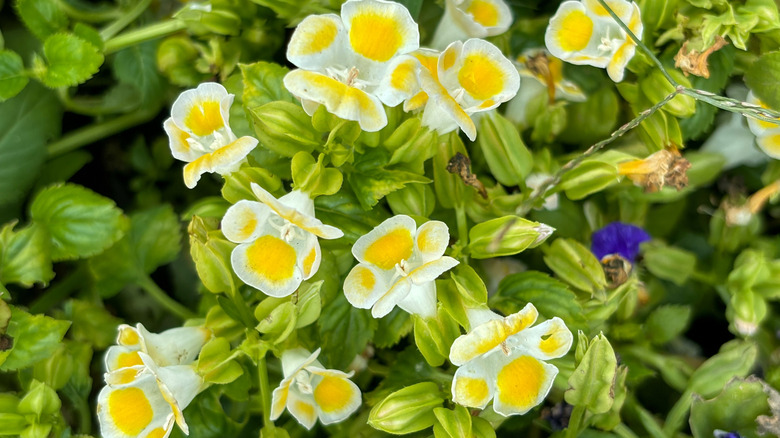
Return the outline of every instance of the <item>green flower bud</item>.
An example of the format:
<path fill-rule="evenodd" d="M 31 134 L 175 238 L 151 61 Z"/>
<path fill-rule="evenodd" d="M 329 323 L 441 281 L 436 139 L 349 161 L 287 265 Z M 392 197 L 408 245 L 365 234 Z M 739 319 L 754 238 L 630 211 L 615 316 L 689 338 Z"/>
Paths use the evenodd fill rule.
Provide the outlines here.
<path fill-rule="evenodd" d="M 160 70 L 172 83 L 182 86 L 194 86 L 206 78 L 206 75 L 197 71 L 194 66 L 195 60 L 199 59 L 199 52 L 192 41 L 189 38 L 181 36 L 166 38 L 159 46 L 157 50 L 157 65 Z"/>
<path fill-rule="evenodd" d="M 595 414 L 605 413 L 612 407 L 614 400 L 613 385 L 617 369 L 616 356 L 607 338 L 602 333 L 591 341 L 585 353 L 568 381 L 569 389 L 563 394 L 566 402 L 575 406 L 584 406 L 589 411 Z M 580 349 L 581 340 L 578 340 L 578 353 Z"/>
<path fill-rule="evenodd" d="M 73 358 L 69 353 L 66 344 L 60 344 L 56 351 L 49 357 L 35 364 L 33 371 L 34 378 L 43 382 L 54 390 L 62 389 L 68 382 L 74 370 Z"/>
<path fill-rule="evenodd" d="M 262 301 L 255 309 L 255 317 L 259 322 L 256 328 L 259 332 L 270 335 L 265 339 L 275 344 L 284 341 L 293 332 L 296 327 L 297 321 L 297 312 L 294 304 L 286 298 L 283 299 L 270 297 Z"/>
<path fill-rule="evenodd" d="M 558 238 L 548 247 L 544 248 L 544 260 L 547 265 L 559 278 L 577 289 L 588 293 L 601 299 L 605 299 L 605 290 L 607 283 L 603 267 L 599 261 L 587 247 L 572 239 Z"/>
<path fill-rule="evenodd" d="M 59 410 L 61 406 L 61 402 L 55 390 L 40 381 L 33 380 L 27 393 L 19 403 L 18 408 L 19 414 L 33 414 L 38 418 L 46 414 L 53 414 Z"/>
<path fill-rule="evenodd" d="M 449 160 L 458 153 L 460 153 L 467 157 L 467 152 L 463 144 L 456 131 L 439 139 L 438 146 L 435 151 L 433 159 L 434 187 L 439 204 L 442 208 L 454 208 L 457 201 L 461 204 L 467 196 L 466 188 L 464 183 L 458 175 L 450 173 L 447 169 Z"/>
<path fill-rule="evenodd" d="M 435 408 L 433 411 L 436 418 L 436 422 L 433 427 L 434 435 L 435 438 L 457 438 L 466 437 L 472 434 L 472 418 L 468 410 L 464 406 L 456 405 L 453 411 L 442 407 Z"/>
<path fill-rule="evenodd" d="M 671 281 L 678 285 L 684 284 L 695 269 L 696 263 L 696 257 L 693 253 L 677 248 L 667 246 L 660 242 L 656 241 L 643 244 L 644 264 L 652 274 L 660 278 Z"/>
<path fill-rule="evenodd" d="M 476 225 L 469 230 L 469 238 L 470 242 L 468 247 L 472 256 L 478 259 L 512 255 L 519 253 L 528 248 L 536 247 L 547 239 L 552 233 L 554 229 L 544 224 L 527 220 L 518 216 L 511 215 L 486 221 Z"/>
<path fill-rule="evenodd" d="M 433 212 L 436 203 L 434 191 L 429 184 L 410 184 L 399 190 L 389 193 L 386 198 L 394 214 L 405 214 L 414 217 L 428 218 Z"/>
<path fill-rule="evenodd" d="M 189 31 L 195 34 L 202 35 L 213 33 L 224 35 L 239 35 L 242 25 L 241 18 L 232 11 L 224 9 L 215 9 L 210 5 L 198 5 L 193 3 L 185 7 L 175 14 L 175 18 L 185 22 Z"/>
<path fill-rule="evenodd" d="M 283 101 L 273 101 L 258 107 L 249 109 L 256 136 L 263 147 L 285 157 L 292 157 L 299 151 L 311 152 L 321 145 L 321 134 L 314 129 L 311 119 L 299 105 Z"/>
<path fill-rule="evenodd" d="M 52 424 L 33 424 L 28 427 L 20 434 L 20 438 L 47 438 L 52 428 Z"/>
<path fill-rule="evenodd" d="M 674 86 L 668 82 L 661 71 L 657 69 L 653 69 L 648 76 L 641 78 L 639 84 L 641 90 L 650 101 L 654 103 L 659 102 L 674 91 Z M 695 99 L 686 95 L 677 95 L 668 103 L 663 108 L 663 110 L 677 117 L 684 118 L 690 117 L 695 113 L 696 105 Z M 669 69 L 669 74 L 681 85 L 687 87 L 691 87 L 690 82 L 681 71 Z"/>
<path fill-rule="evenodd" d="M 415 343 L 430 366 L 440 366 L 449 355 L 450 348 L 455 339 L 460 335 L 460 327 L 456 320 L 445 310 L 440 306 L 436 318 L 430 318 L 426 319 L 413 314 Z"/>
<path fill-rule="evenodd" d="M 224 292 L 230 294 L 237 290 L 240 281 L 233 272 L 230 262 L 230 256 L 235 245 L 224 238 L 221 232 L 216 229 L 218 223 L 215 219 L 210 221 L 194 215 L 188 229 L 190 237 L 190 253 L 193 260 L 199 277 L 207 289 L 213 293 Z"/>
<path fill-rule="evenodd" d="M 434 382 L 421 382 L 392 393 L 372 408 L 368 421 L 369 425 L 381 431 L 394 434 L 407 434 L 425 429 L 433 425 L 435 421 L 434 408 L 442 406 L 443 400 L 439 388 Z"/>
<path fill-rule="evenodd" d="M 477 144 L 482 150 L 490 170 L 498 182 L 506 186 L 515 186 L 523 182 L 530 172 L 533 166 L 533 157 L 526 147 L 518 131 L 512 123 L 495 111 L 491 111 L 481 118 L 480 126 Z"/>
<path fill-rule="evenodd" d="M 423 163 L 428 159 L 434 156 L 436 152 L 436 146 L 438 138 L 438 134 L 434 131 L 422 126 L 419 118 L 411 118 L 402 123 L 382 145 L 393 153 L 388 164 L 392 165 L 400 163 L 405 163 L 416 171 L 423 172 Z"/>
<path fill-rule="evenodd" d="M 3 430 L 4 435 L 19 435 L 23 433 L 27 427 L 27 422 L 26 418 L 22 415 L 14 413 L 10 413 L 0 412 L 0 423 L 3 427 L 2 432 Z"/>
<path fill-rule="evenodd" d="M 243 374 L 243 369 L 234 359 L 235 355 L 231 351 L 229 342 L 224 338 L 216 337 L 207 342 L 203 347 L 199 355 L 197 363 L 197 371 L 204 379 L 207 383 L 226 384 L 232 382 Z"/>
<path fill-rule="evenodd" d="M 732 295 L 726 312 L 726 316 L 730 323 L 729 329 L 733 332 L 742 336 L 751 336 L 755 334 L 760 324 L 766 316 L 767 312 L 767 304 L 765 299 L 750 289 L 743 289 Z"/>
<path fill-rule="evenodd" d="M 310 153 L 301 151 L 292 158 L 291 171 L 295 189 L 300 190 L 308 194 L 312 198 L 322 195 L 331 195 L 336 193 L 341 187 L 343 180 L 343 175 L 337 168 L 326 168 L 324 164 L 324 154 L 320 154 L 316 162 Z"/>

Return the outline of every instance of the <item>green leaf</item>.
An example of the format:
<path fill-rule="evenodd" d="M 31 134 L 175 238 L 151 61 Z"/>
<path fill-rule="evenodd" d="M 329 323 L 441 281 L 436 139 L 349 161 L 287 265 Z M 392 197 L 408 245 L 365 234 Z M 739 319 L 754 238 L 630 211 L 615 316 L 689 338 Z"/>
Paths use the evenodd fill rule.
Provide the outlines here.
<path fill-rule="evenodd" d="M 321 219 L 324 223 L 335 226 L 345 233 L 344 239 L 349 242 L 354 242 L 360 237 L 367 233 L 382 222 L 386 217 L 379 208 L 368 211 L 363 210 L 354 195 L 344 190 L 334 195 L 322 196 L 315 199 L 316 213 L 317 218 Z"/>
<path fill-rule="evenodd" d="M 38 59 L 35 68 L 36 74 L 45 85 L 51 88 L 80 85 L 97 73 L 104 60 L 104 56 L 96 46 L 73 34 L 59 33 L 48 36 L 44 43 L 43 50 L 46 60 L 46 65 L 39 65 L 43 62 Z"/>
<path fill-rule="evenodd" d="M 151 41 L 131 46 L 116 53 L 113 62 L 113 70 L 118 82 L 131 85 L 141 97 L 142 104 L 148 105 L 162 98 L 163 84 L 162 78 L 157 70 L 156 57 L 157 45 L 155 41 Z"/>
<path fill-rule="evenodd" d="M 728 431 L 739 431 L 740 437 L 758 437 L 757 425 L 758 417 L 772 414 L 768 400 L 768 394 L 777 392 L 755 376 L 751 376 L 746 379 L 732 379 L 717 396 L 709 400 L 705 400 L 700 397 L 694 397 L 691 407 L 690 422 L 691 430 L 694 436 L 705 437 L 714 436 L 713 434 L 716 429 Z"/>
<path fill-rule="evenodd" d="M 0 228 L 0 284 L 18 283 L 29 288 L 35 282 L 45 284 L 55 276 L 52 268 L 50 242 L 48 233 L 40 226 L 33 224 L 18 231 L 13 231 L 16 222 L 12 222 Z"/>
<path fill-rule="evenodd" d="M 596 295 L 603 293 L 606 283 L 604 271 L 598 259 L 584 246 L 573 239 L 559 238 L 554 241 L 550 247 L 544 249 L 544 260 L 547 265 L 557 276 L 577 289 Z"/>
<path fill-rule="evenodd" d="M 107 311 L 105 307 L 101 304 L 89 301 L 72 299 L 66 302 L 64 306 L 64 310 L 65 316 L 73 323 L 69 337 L 77 341 L 84 342 L 90 345 L 97 350 L 103 350 L 115 343 L 116 337 L 116 328 L 122 323 L 121 319 L 115 317 Z"/>
<path fill-rule="evenodd" d="M 440 305 L 436 316 L 431 318 L 424 318 L 417 315 L 412 316 L 414 323 L 414 340 L 418 348 L 430 366 L 441 366 L 448 357 L 451 346 L 455 339 L 461 334 L 459 325 L 455 319 Z"/>
<path fill-rule="evenodd" d="M 555 316 L 560 317 L 570 329 L 583 328 L 585 324 L 582 307 L 577 300 L 575 294 L 564 283 L 552 278 L 547 274 L 536 271 L 527 271 L 506 276 L 499 284 L 498 289 L 490 299 L 490 306 L 495 308 L 506 314 L 516 313 L 528 303 L 533 303 L 540 313 L 549 319 Z"/>
<path fill-rule="evenodd" d="M 15 96 L 26 86 L 29 81 L 24 69 L 22 58 L 16 53 L 9 50 L 0 50 L 0 103 Z"/>
<path fill-rule="evenodd" d="M 748 86 L 759 99 L 770 107 L 776 109 L 780 108 L 780 88 L 776 86 L 780 80 L 780 52 L 770 52 L 764 54 L 760 57 L 750 66 L 745 75 L 745 82 Z"/>
<path fill-rule="evenodd" d="M 86 24 L 82 22 L 79 22 L 74 25 L 73 29 L 73 33 L 77 36 L 93 45 L 101 51 L 105 50 L 104 49 L 104 42 L 102 37 L 99 31 L 93 27 Z"/>
<path fill-rule="evenodd" d="M 3 356 L 0 352 L 0 371 L 13 371 L 28 367 L 49 356 L 54 352 L 71 324 L 69 321 L 61 321 L 42 315 L 32 315 L 16 308 L 12 308 L 12 316 L 7 333 L 15 340 L 13 346 L 3 362 Z"/>
<path fill-rule="evenodd" d="M 656 241 L 643 244 L 642 249 L 644 259 L 644 263 L 650 272 L 659 278 L 671 281 L 678 285 L 684 284 L 690 275 L 694 272 L 696 263 L 696 255 L 688 251 L 666 245 Z"/>
<path fill-rule="evenodd" d="M 28 29 L 37 37 L 42 40 L 46 39 L 50 35 L 54 33 L 65 29 L 68 24 L 68 19 L 66 14 L 59 6 L 57 1 L 53 0 L 17 0 L 14 4 L 16 11 Z"/>
<path fill-rule="evenodd" d="M 233 359 L 231 352 L 230 343 L 224 338 L 216 337 L 207 342 L 203 347 L 199 355 L 197 363 L 197 370 L 207 383 L 224 384 L 229 383 L 241 376 L 244 372 L 242 367 Z"/>
<path fill-rule="evenodd" d="M 351 187 L 362 207 L 367 210 L 375 205 L 386 195 L 400 189 L 404 188 L 407 184 L 418 183 L 430 183 L 431 180 L 421 175 L 415 173 L 399 170 L 374 169 L 373 171 L 364 173 L 358 172 L 349 173 L 347 177 Z"/>
<path fill-rule="evenodd" d="M 62 109 L 54 93 L 36 84 L 31 84 L 18 95 L 0 106 L 0 207 L 6 207 L 20 200 L 25 193 L 33 184 L 46 157 L 45 145 L 48 140 L 59 134 Z"/>
<path fill-rule="evenodd" d="M 396 306 L 386 317 L 379 319 L 377 328 L 373 340 L 374 345 L 380 348 L 388 348 L 395 345 L 412 330 L 413 326 L 409 313 Z"/>
<path fill-rule="evenodd" d="M 130 217 L 130 227 L 124 238 L 100 255 L 89 260 L 89 267 L 95 281 L 95 286 L 101 296 L 106 297 L 114 295 L 127 284 L 153 272 L 160 266 L 175 260 L 181 248 L 181 231 L 178 218 L 170 206 L 166 204 L 149 210 L 134 213 Z"/>
<path fill-rule="evenodd" d="M 608 412 L 614 401 L 613 388 L 617 367 L 615 354 L 607 338 L 601 333 L 591 341 L 590 345 L 568 381 L 569 389 L 563 394 L 566 402 L 575 406 L 584 406 L 591 412 L 596 414 Z"/>
<path fill-rule="evenodd" d="M 691 315 L 691 309 L 689 306 L 675 305 L 665 305 L 654 310 L 646 320 L 644 328 L 647 339 L 656 344 L 665 344 L 678 336 L 687 328 Z"/>
<path fill-rule="evenodd" d="M 243 102 L 244 107 L 249 111 L 270 102 L 277 101 L 284 101 L 293 103 L 297 103 L 295 98 L 287 91 L 282 82 L 283 78 L 289 71 L 288 69 L 275 63 L 262 61 L 251 64 L 239 64 L 244 83 Z"/>
<path fill-rule="evenodd" d="M 356 355 L 363 351 L 376 330 L 377 322 L 371 315 L 369 310 L 355 308 L 347 301 L 344 294 L 338 294 L 336 298 L 322 309 L 322 313 L 318 321 L 318 327 L 321 341 L 322 351 L 321 357 L 328 367 L 338 369 L 346 368 Z"/>
<path fill-rule="evenodd" d="M 127 227 L 127 221 L 112 200 L 99 195 L 86 188 L 72 184 L 57 184 L 42 190 L 34 199 L 30 209 L 30 214 L 33 221 L 42 226 L 49 232 L 52 240 L 52 260 L 56 261 L 74 259 L 96 255 L 112 245 L 122 237 Z"/>
<path fill-rule="evenodd" d="M 695 370 L 690 379 L 688 387 L 690 391 L 705 397 L 712 397 L 718 393 L 728 381 L 735 377 L 744 377 L 750 372 L 757 357 L 758 350 L 755 344 L 748 342 L 735 341 L 723 345 L 719 353 L 711 357 Z"/>

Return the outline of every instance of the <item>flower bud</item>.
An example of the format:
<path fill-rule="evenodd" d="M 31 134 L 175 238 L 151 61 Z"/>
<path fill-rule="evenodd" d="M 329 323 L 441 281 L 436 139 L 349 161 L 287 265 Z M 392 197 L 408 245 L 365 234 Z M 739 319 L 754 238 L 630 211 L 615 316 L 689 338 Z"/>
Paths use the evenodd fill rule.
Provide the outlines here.
<path fill-rule="evenodd" d="M 444 400 L 441 396 L 439 387 L 434 382 L 421 382 L 392 393 L 371 409 L 368 421 L 369 425 L 381 431 L 394 434 L 407 434 L 425 429 L 433 425 L 435 421 L 434 408 L 441 406 Z"/>
<path fill-rule="evenodd" d="M 414 335 L 415 343 L 430 366 L 438 366 L 442 365 L 449 354 L 450 348 L 453 342 L 460 334 L 460 329 L 457 321 L 445 310 L 439 307 L 436 318 L 423 318 L 413 314 L 414 326 Z"/>
<path fill-rule="evenodd" d="M 552 233 L 554 229 L 544 224 L 527 220 L 518 216 L 511 215 L 486 221 L 476 225 L 469 230 L 469 248 L 473 257 L 479 259 L 512 255 L 519 253 L 526 249 L 537 246 L 546 240 Z"/>
<path fill-rule="evenodd" d="M 201 5 L 194 3 L 190 3 L 189 5 L 181 9 L 174 17 L 186 22 L 188 30 L 195 34 L 203 34 L 214 33 L 222 35 L 238 35 L 242 27 L 241 19 L 237 14 L 232 11 L 224 9 L 213 9 L 211 5 Z"/>
<path fill-rule="evenodd" d="M 57 394 L 53 389 L 42 382 L 33 380 L 27 393 L 18 404 L 18 412 L 21 414 L 33 414 L 38 418 L 45 414 L 52 414 L 58 411 L 61 406 L 61 402 Z"/>
<path fill-rule="evenodd" d="M 161 43 L 157 50 L 157 65 L 160 70 L 172 83 L 182 86 L 194 86 L 207 78 L 207 75 L 201 73 L 195 68 L 194 63 L 199 57 L 199 53 L 193 42 L 189 38 L 181 36 L 169 37 Z"/>
<path fill-rule="evenodd" d="M 426 218 L 431 215 L 435 207 L 435 195 L 432 188 L 427 184 L 410 184 L 399 190 L 389 193 L 386 198 L 394 214 L 403 214 Z"/>
<path fill-rule="evenodd" d="M 653 69 L 649 75 L 641 79 L 639 84 L 642 91 L 649 100 L 654 103 L 662 101 L 668 95 L 674 92 L 674 86 L 668 82 L 660 70 Z M 690 96 L 678 94 L 668 103 L 664 105 L 663 110 L 675 116 L 682 118 L 691 117 L 696 111 L 696 100 Z M 691 87 L 690 81 L 679 71 L 670 69 L 669 74 L 681 85 L 687 87 Z"/>
<path fill-rule="evenodd" d="M 20 438 L 45 438 L 49 437 L 50 432 L 52 428 L 52 424 L 37 424 L 37 423 L 29 426 L 20 434 Z"/>
<path fill-rule="evenodd" d="M 292 157 L 299 151 L 311 152 L 320 145 L 321 134 L 314 129 L 310 118 L 301 107 L 290 102 L 280 101 L 273 101 L 258 107 L 249 109 L 254 126 L 255 135 L 263 146 L 267 149 L 286 157 Z"/>
<path fill-rule="evenodd" d="M 238 286 L 240 282 L 233 272 L 230 266 L 230 255 L 235 245 L 225 239 L 221 232 L 216 229 L 217 225 L 213 223 L 209 224 L 205 219 L 194 215 L 188 229 L 190 237 L 190 253 L 193 260 L 199 277 L 207 289 L 213 293 L 232 293 Z"/>
<path fill-rule="evenodd" d="M 533 164 L 533 158 L 523 142 L 517 128 L 508 120 L 493 110 L 488 113 L 481 119 L 479 136 L 477 142 L 483 153 L 490 169 L 497 181 L 505 186 L 515 186 L 520 184 L 531 171 Z"/>

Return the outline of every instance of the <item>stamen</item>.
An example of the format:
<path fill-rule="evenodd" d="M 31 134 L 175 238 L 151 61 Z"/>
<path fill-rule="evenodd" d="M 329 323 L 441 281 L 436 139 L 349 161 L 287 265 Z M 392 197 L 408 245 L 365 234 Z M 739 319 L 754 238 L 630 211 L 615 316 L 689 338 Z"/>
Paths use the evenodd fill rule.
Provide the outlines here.
<path fill-rule="evenodd" d="M 294 382 L 300 391 L 305 394 L 313 394 L 313 389 L 311 385 L 311 380 L 312 376 L 307 370 L 301 370 L 295 375 Z"/>
<path fill-rule="evenodd" d="M 356 80 L 359 73 L 359 70 L 355 67 L 354 66 L 349 69 L 345 83 L 348 86 L 352 86 L 354 81 Z"/>

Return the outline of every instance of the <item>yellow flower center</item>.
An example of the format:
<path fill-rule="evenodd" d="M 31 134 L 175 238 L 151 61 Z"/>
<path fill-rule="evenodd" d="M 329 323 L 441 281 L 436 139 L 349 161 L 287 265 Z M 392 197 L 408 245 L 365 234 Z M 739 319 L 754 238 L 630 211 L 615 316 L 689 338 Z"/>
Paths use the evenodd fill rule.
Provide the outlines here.
<path fill-rule="evenodd" d="M 389 17 L 373 12 L 363 12 L 362 14 L 355 16 L 351 24 L 349 35 L 350 43 L 355 52 L 369 59 L 376 61 L 383 62 L 387 61 L 393 57 L 401 46 L 403 41 L 403 37 L 399 31 L 401 24 Z"/>
<path fill-rule="evenodd" d="M 346 379 L 333 376 L 325 376 L 320 382 L 314 390 L 313 394 L 315 401 L 324 412 L 332 412 L 341 410 L 347 405 L 353 393 L 352 388 Z"/>
<path fill-rule="evenodd" d="M 495 5 L 483 0 L 473 0 L 466 10 L 467 13 L 472 15 L 474 21 L 483 26 L 488 27 L 497 25 L 499 17 L 499 13 Z"/>
<path fill-rule="evenodd" d="M 503 90 L 504 84 L 504 76 L 503 72 L 496 62 L 486 55 L 479 53 L 472 53 L 465 58 L 464 63 L 458 74 L 458 79 L 462 87 L 474 98 L 480 100 L 486 100 L 492 98 Z"/>
<path fill-rule="evenodd" d="M 196 135 L 201 136 L 206 136 L 223 127 L 224 125 L 220 109 L 220 102 L 212 100 L 207 101 L 203 101 L 198 104 L 193 105 L 188 114 L 184 120 L 185 125 Z"/>
<path fill-rule="evenodd" d="M 135 436 L 141 433 L 146 426 L 152 421 L 153 415 L 153 411 L 150 403 L 141 389 L 133 387 L 114 390 L 108 397 L 108 406 L 109 414 L 120 431 L 127 435 Z"/>
<path fill-rule="evenodd" d="M 516 407 L 529 407 L 534 403 L 541 389 L 545 372 L 544 368 L 540 362 L 534 358 L 529 356 L 521 356 L 510 363 L 499 372 L 496 383 L 499 390 L 499 398 L 501 402 Z"/>
<path fill-rule="evenodd" d="M 582 11 L 576 10 L 564 17 L 560 25 L 560 30 L 558 36 L 560 46 L 565 51 L 570 52 L 579 51 L 585 48 L 589 44 L 593 29 L 593 21 Z"/>
<path fill-rule="evenodd" d="M 270 235 L 266 235 L 257 239 L 247 250 L 247 254 L 251 270 L 272 282 L 282 282 L 288 280 L 293 276 L 295 264 L 297 259 L 295 249 L 283 240 Z"/>
<path fill-rule="evenodd" d="M 393 268 L 397 264 L 411 256 L 413 251 L 413 240 L 411 234 L 407 228 L 396 228 L 378 239 L 374 242 L 366 249 L 364 257 L 365 261 L 378 267 L 385 270 Z"/>

